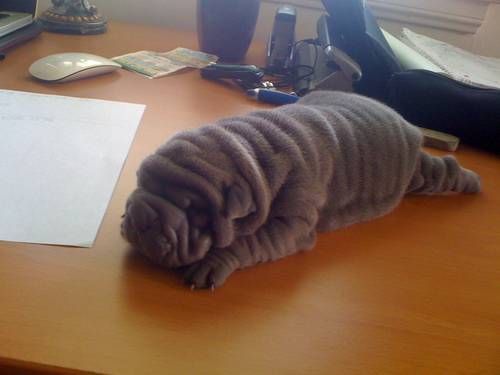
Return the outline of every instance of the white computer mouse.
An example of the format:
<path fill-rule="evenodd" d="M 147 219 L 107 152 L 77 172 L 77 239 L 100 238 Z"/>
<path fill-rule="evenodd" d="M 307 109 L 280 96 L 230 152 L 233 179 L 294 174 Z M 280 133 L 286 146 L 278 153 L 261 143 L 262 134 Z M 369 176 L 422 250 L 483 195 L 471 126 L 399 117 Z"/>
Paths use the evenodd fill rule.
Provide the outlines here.
<path fill-rule="evenodd" d="M 65 82 L 94 76 L 112 72 L 120 68 L 119 64 L 109 59 L 99 56 L 87 53 L 82 53 L 73 52 L 69 53 L 60 53 L 47 56 L 39 59 L 30 66 L 29 71 L 31 75 L 41 80 L 49 82 Z"/>

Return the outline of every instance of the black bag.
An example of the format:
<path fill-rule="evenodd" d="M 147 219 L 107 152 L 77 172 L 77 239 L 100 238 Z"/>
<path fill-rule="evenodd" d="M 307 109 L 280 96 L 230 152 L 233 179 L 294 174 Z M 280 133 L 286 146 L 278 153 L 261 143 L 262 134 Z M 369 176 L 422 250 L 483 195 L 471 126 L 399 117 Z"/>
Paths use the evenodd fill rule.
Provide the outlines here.
<path fill-rule="evenodd" d="M 388 84 L 387 103 L 415 125 L 452 134 L 458 137 L 466 143 L 487 150 L 500 153 L 500 90 L 478 88 L 464 84 L 440 74 L 425 70 L 408 70 L 393 75 Z"/>
<path fill-rule="evenodd" d="M 362 0 L 323 0 L 323 4 L 332 19 L 331 36 L 335 43 L 359 64 L 363 72 L 363 79 L 353 86 L 356 92 L 382 101 L 393 108 L 409 121 L 415 125 L 448 133 L 459 137 L 463 143 L 494 152 L 500 153 L 500 90 L 479 88 L 458 82 L 444 75 L 424 70 L 402 70 L 392 50 L 383 35 L 376 20 Z"/>

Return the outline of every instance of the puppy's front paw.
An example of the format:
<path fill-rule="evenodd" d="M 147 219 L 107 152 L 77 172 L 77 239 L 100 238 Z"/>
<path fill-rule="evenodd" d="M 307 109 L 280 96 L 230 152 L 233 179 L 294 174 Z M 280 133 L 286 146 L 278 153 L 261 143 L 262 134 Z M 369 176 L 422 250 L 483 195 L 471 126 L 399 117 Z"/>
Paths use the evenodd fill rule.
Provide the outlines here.
<path fill-rule="evenodd" d="M 213 289 L 222 285 L 231 273 L 233 273 L 238 268 L 239 263 L 235 256 L 225 249 L 213 249 L 202 259 L 188 267 L 184 272 L 184 279 L 187 285 L 189 285 L 193 288 L 209 288 Z"/>

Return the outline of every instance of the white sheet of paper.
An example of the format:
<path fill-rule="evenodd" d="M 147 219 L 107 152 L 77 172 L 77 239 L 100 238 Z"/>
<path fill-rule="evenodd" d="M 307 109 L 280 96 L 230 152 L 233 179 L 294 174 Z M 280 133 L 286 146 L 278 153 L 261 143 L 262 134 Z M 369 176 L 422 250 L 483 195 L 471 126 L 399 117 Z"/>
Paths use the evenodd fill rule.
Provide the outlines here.
<path fill-rule="evenodd" d="M 9 241 L 91 247 L 93 243 L 127 154 L 144 111 L 145 105 L 99 100 L 37 94 L 0 89 L 0 240 Z"/>

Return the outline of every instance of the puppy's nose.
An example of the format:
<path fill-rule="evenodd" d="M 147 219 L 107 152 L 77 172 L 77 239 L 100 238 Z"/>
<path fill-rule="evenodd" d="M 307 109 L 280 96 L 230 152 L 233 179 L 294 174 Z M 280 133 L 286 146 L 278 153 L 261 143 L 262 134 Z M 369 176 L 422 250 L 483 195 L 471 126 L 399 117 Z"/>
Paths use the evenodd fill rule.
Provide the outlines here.
<path fill-rule="evenodd" d="M 156 263 L 160 264 L 164 263 L 166 258 L 173 250 L 172 242 L 171 244 L 163 235 L 159 234 L 156 239 L 157 245 L 158 243 L 158 248 L 154 253 Z"/>

